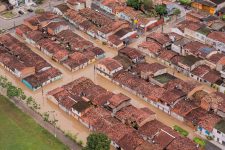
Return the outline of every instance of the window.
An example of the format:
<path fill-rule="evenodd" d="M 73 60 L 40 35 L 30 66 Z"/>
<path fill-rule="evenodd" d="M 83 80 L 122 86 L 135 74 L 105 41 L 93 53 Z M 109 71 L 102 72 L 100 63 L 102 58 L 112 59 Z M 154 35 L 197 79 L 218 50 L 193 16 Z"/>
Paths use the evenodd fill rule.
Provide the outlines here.
<path fill-rule="evenodd" d="M 217 133 L 220 134 L 221 134 L 221 132 L 217 130 Z"/>

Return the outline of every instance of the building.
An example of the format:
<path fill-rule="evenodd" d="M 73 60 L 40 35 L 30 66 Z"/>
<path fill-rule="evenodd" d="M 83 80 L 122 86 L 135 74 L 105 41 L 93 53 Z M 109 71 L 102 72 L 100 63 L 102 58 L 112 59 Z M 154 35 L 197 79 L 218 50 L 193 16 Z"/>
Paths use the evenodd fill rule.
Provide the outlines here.
<path fill-rule="evenodd" d="M 225 128 L 224 130 L 225 125 L 225 121 L 223 120 L 222 120 L 218 122 L 213 129 L 214 140 L 218 142 L 223 145 L 225 145 Z"/>

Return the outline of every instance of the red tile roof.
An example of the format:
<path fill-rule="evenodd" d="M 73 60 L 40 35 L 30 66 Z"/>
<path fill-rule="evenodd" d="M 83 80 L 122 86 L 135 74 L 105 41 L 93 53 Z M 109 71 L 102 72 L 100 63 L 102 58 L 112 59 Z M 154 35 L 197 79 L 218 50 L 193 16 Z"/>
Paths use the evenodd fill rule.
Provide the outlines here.
<path fill-rule="evenodd" d="M 99 61 L 99 65 L 100 64 L 106 67 L 109 71 L 113 71 L 119 68 L 123 67 L 121 63 L 114 59 L 107 57 L 109 58 L 105 58 Z"/>

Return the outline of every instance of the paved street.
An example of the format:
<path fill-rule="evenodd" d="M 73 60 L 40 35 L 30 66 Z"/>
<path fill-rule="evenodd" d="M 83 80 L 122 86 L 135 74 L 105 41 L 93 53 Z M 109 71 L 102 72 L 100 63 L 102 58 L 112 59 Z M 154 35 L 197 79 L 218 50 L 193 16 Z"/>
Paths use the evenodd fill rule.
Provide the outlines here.
<path fill-rule="evenodd" d="M 2 68 L 0 68 L 0 74 L 5 76 L 16 85 L 22 88 L 28 96 L 33 96 L 37 101 L 37 103 L 41 105 L 41 112 L 51 111 L 54 110 L 56 114 L 56 119 L 59 120 L 57 124 L 62 130 L 71 132 L 78 135 L 78 139 L 79 139 L 85 142 L 88 135 L 90 131 L 73 118 L 64 112 L 57 106 L 50 102 L 46 100 L 46 93 L 51 90 L 61 86 L 70 82 L 82 76 L 88 77 L 88 78 L 92 79 L 95 83 L 100 85 L 107 89 L 116 93 L 121 92 L 132 98 L 132 104 L 138 107 L 147 107 L 156 113 L 158 120 L 171 127 L 175 125 L 179 125 L 180 126 L 189 132 L 189 137 L 191 139 L 197 135 L 193 129 L 181 122 L 170 116 L 158 109 L 147 103 L 141 99 L 127 91 L 116 85 L 112 83 L 108 80 L 102 77 L 97 75 L 94 70 L 94 64 L 97 63 L 92 64 L 85 68 L 72 73 L 65 68 L 61 65 L 52 60 L 41 52 L 35 48 L 30 45 L 28 45 L 32 50 L 43 58 L 49 63 L 53 66 L 59 69 L 63 74 L 63 79 L 50 84 L 44 87 L 44 94 L 43 96 L 41 90 L 35 91 L 36 92 L 31 91 L 27 88 L 13 76 L 8 72 Z M 99 41 L 90 37 L 84 33 L 80 31 L 74 29 L 74 32 L 93 43 L 97 46 L 103 49 L 106 53 L 106 57 L 112 57 L 117 55 L 117 51 L 114 49 L 104 45 Z M 130 46 L 135 47 L 145 40 L 145 36 L 149 33 L 146 33 L 134 41 Z M 4 21 L 0 20 L 0 26 L 7 27 L 11 28 L 13 21 Z M 24 18 L 28 17 L 34 14 L 32 13 L 16 19 L 16 25 L 21 24 Z M 179 73 L 175 73 L 175 77 L 176 76 L 184 80 L 190 79 L 185 76 Z M 164 26 L 165 32 L 169 32 L 170 27 L 175 24 L 169 24 Z M 147 62 L 154 62 L 157 60 L 147 57 Z M 212 90 L 212 89 L 205 85 L 205 89 Z M 46 10 L 48 7 L 48 3 L 45 6 Z M 153 31 L 158 31 L 162 29 L 158 28 L 159 29 Z"/>
<path fill-rule="evenodd" d="M 16 18 L 10 20 L 6 20 L 2 18 L 0 18 L 0 29 L 7 29 L 5 30 L 9 29 L 14 28 L 14 27 L 19 25 L 23 23 L 23 20 L 36 14 L 33 12 L 31 13 L 27 12 L 29 13 L 20 16 Z M 62 0 L 46 0 L 48 1 L 43 4 L 35 8 L 34 10 L 38 8 L 41 8 L 46 10 L 50 10 L 52 6 L 55 6 L 62 3 L 64 1 Z"/>

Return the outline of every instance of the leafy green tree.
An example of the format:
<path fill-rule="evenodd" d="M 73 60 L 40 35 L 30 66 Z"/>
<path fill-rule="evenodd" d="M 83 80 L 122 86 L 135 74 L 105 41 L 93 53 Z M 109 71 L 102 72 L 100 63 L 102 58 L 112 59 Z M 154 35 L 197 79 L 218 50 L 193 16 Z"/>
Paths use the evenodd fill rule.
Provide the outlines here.
<path fill-rule="evenodd" d="M 143 0 L 144 9 L 148 11 L 152 9 L 153 7 L 153 1 L 151 0 Z"/>
<path fill-rule="evenodd" d="M 19 93 L 17 87 L 16 87 L 12 85 L 8 85 L 7 88 L 7 96 L 10 98 L 14 97 L 18 97 L 19 95 Z"/>
<path fill-rule="evenodd" d="M 225 21 L 225 15 L 222 15 L 222 20 Z"/>
<path fill-rule="evenodd" d="M 110 148 L 110 142 L 111 142 L 110 140 L 105 134 L 101 133 L 93 133 L 89 135 L 87 139 L 87 144 L 85 148 L 83 149 L 86 150 L 109 150 Z"/>
<path fill-rule="evenodd" d="M 166 5 L 156 5 L 155 10 L 156 11 L 159 16 L 160 14 L 160 19 L 162 15 L 163 17 L 166 13 L 167 15 L 167 12 Z"/>
<path fill-rule="evenodd" d="M 26 101 L 27 105 L 29 105 L 33 102 L 33 98 L 31 96 L 29 97 L 28 97 Z"/>
<path fill-rule="evenodd" d="M 4 88 L 6 88 L 6 86 L 8 82 L 7 78 L 6 78 L 2 76 L 0 76 L 0 86 Z"/>
<path fill-rule="evenodd" d="M 139 0 L 127 0 L 127 5 L 137 10 L 139 10 L 141 6 L 141 1 Z"/>
<path fill-rule="evenodd" d="M 191 0 L 179 0 L 179 2 L 183 5 L 190 5 L 191 4 Z"/>
<path fill-rule="evenodd" d="M 177 16 L 181 14 L 181 13 L 180 9 L 176 8 L 177 9 L 174 9 L 173 13 L 176 17 L 177 20 Z"/>

